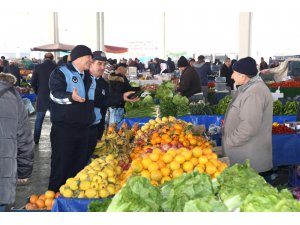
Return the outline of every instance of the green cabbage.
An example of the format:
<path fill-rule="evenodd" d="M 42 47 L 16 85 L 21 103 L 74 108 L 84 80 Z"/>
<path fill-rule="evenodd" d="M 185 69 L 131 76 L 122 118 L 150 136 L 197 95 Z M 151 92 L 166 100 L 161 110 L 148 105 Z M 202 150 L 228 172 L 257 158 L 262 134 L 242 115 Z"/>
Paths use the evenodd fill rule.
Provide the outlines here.
<path fill-rule="evenodd" d="M 151 95 L 147 95 L 142 101 L 142 105 L 145 106 L 149 106 L 154 105 L 153 98 L 152 99 Z"/>

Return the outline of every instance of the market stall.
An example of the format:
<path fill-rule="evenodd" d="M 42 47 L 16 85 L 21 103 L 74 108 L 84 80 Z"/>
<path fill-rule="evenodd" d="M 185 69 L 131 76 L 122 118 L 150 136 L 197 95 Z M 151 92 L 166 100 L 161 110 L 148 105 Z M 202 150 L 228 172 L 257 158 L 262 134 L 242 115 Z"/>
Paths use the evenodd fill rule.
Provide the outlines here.
<path fill-rule="evenodd" d="M 117 211 L 135 212 L 144 211 L 190 211 L 284 211 L 296 210 L 298 203 L 292 199 L 291 193 L 286 190 L 281 193 L 269 185 L 254 170 L 249 167 L 249 162 L 244 165 L 235 164 L 228 169 L 211 149 L 211 145 L 204 139 L 186 133 L 182 141 L 183 145 L 188 139 L 190 144 L 175 149 L 167 148 L 163 141 L 171 140 L 176 141 L 175 136 L 169 133 L 169 129 L 178 132 L 188 129 L 194 129 L 187 123 L 172 117 L 154 119 L 144 118 L 130 121 L 135 122 L 139 121 L 143 125 L 140 129 L 136 128 L 136 124 L 130 129 L 134 136 L 133 148 L 130 154 L 131 160 L 130 167 L 113 180 L 117 186 L 121 184 L 121 189 L 110 195 L 106 193 L 105 197 L 101 197 L 103 193 L 99 190 L 99 194 L 92 189 L 98 189 L 98 184 L 93 183 L 97 181 L 104 185 L 103 180 L 107 180 L 112 185 L 108 178 L 104 177 L 100 178 L 101 171 L 105 171 L 107 163 L 114 163 L 114 157 L 109 155 L 101 158 L 101 155 L 114 145 L 124 146 L 123 137 L 127 137 L 129 128 L 123 124 L 116 135 L 109 127 L 108 133 L 102 144 L 96 145 L 103 149 L 99 151 L 100 156 L 73 178 L 69 178 L 61 188 L 61 194 L 56 200 L 52 208 L 52 212 L 67 212 L 106 211 L 110 212 Z M 259 196 L 266 202 L 271 192 L 272 201 L 282 202 L 283 198 L 291 208 L 283 207 L 275 202 L 259 207 L 262 203 L 257 205 L 258 208 L 250 207 L 248 198 L 257 198 L 257 191 L 266 190 Z M 217 189 L 212 192 L 210 178 L 218 178 L 213 182 L 226 182 L 220 186 L 212 186 Z M 281 135 L 273 140 L 273 145 L 286 142 Z M 187 116 L 180 118 L 197 123 L 197 117 Z M 230 199 L 238 193 L 242 195 L 233 203 Z M 222 201 L 216 201 L 206 196 L 218 196 Z M 289 153 L 294 158 L 299 157 L 294 150 Z M 201 150 L 197 147 L 197 143 L 207 146 Z M 155 139 L 155 132 L 162 134 L 158 140 Z M 154 169 L 161 164 L 161 173 Z M 281 117 L 273 120 L 279 120 L 294 119 Z M 226 197 L 225 193 L 232 193 L 230 198 Z M 195 157 L 200 157 L 194 165 Z M 221 187 L 225 187 L 229 190 L 225 192 Z M 293 160 L 288 163 L 295 163 L 300 162 Z M 109 138 L 115 142 L 109 144 Z M 122 147 L 117 147 L 113 152 L 117 151 Z M 200 121 L 209 117 L 198 118 Z M 233 175 L 236 183 L 232 184 Z M 176 158 L 173 163 L 171 155 Z M 215 164 L 207 164 L 208 160 Z M 299 140 L 299 135 L 293 135 Z M 220 172 L 226 168 L 226 173 Z M 185 190 L 190 190 L 182 196 Z M 215 118 L 216 122 L 222 118 Z M 285 158 L 278 153 L 278 157 Z M 276 163 L 283 163 L 275 159 Z M 279 136 L 273 134 L 273 138 Z M 192 200 L 196 202 L 186 203 Z M 201 198 L 202 204 L 198 203 Z M 170 163 L 168 167 L 164 164 Z M 251 185 L 248 179 L 252 180 Z M 242 190 L 236 187 L 243 187 Z M 159 158 L 164 162 L 159 162 Z"/>

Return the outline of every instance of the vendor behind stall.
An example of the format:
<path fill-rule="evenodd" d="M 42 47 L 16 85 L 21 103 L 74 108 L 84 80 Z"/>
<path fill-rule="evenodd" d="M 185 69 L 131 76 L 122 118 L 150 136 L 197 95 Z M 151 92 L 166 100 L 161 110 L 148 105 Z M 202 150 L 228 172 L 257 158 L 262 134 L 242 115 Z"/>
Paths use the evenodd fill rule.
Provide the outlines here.
<path fill-rule="evenodd" d="M 177 62 L 179 70 L 180 70 L 181 74 L 179 86 L 180 87 L 176 90 L 182 94 L 180 95 L 186 96 L 191 101 L 198 101 L 201 99 L 197 99 L 197 94 L 201 92 L 201 81 L 195 69 L 189 65 L 188 60 L 183 56 L 181 56 Z"/>
<path fill-rule="evenodd" d="M 279 82 L 287 80 L 289 66 L 289 62 L 294 61 L 300 61 L 300 58 L 288 58 L 288 59 L 280 63 L 281 64 L 277 67 L 272 68 L 268 69 L 261 70 L 260 73 L 262 75 L 274 74 L 274 80 L 277 82 Z"/>

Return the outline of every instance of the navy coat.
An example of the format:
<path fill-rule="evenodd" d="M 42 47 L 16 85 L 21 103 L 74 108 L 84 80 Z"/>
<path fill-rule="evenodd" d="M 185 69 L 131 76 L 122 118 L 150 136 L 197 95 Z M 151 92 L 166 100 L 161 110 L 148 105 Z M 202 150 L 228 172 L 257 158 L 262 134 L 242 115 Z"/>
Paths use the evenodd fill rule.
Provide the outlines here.
<path fill-rule="evenodd" d="M 33 87 L 34 91 L 37 95 L 37 107 L 36 109 L 38 112 L 45 111 L 49 108 L 50 100 L 49 96 L 50 92 L 49 87 L 49 80 L 51 72 L 55 69 L 57 65 L 50 60 L 46 60 L 41 64 L 36 66 L 33 72 L 31 83 L 32 88 Z"/>

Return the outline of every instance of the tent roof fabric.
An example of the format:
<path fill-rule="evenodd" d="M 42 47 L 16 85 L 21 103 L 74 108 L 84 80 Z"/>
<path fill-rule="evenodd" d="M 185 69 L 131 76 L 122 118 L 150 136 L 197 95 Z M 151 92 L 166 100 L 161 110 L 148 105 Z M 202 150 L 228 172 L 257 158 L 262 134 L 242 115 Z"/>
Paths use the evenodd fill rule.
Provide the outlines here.
<path fill-rule="evenodd" d="M 104 52 L 111 53 L 124 53 L 128 52 L 128 48 L 122 47 L 112 46 L 108 45 L 104 45 Z"/>
<path fill-rule="evenodd" d="M 49 44 L 35 47 L 31 48 L 31 51 L 37 51 L 54 52 L 60 52 L 58 51 L 65 52 L 69 52 L 76 46 L 72 45 L 64 44 L 60 43 L 56 43 L 54 44 Z"/>

